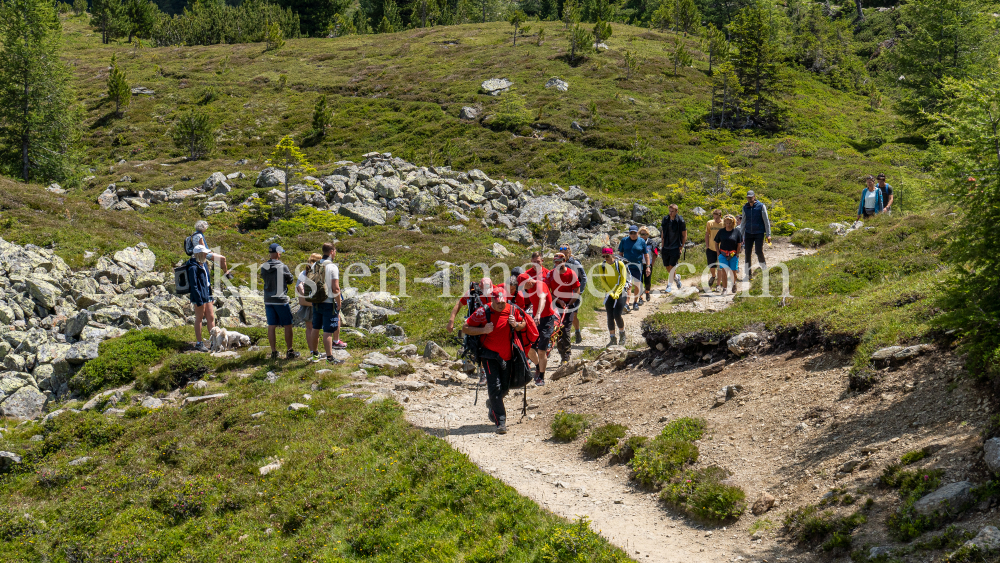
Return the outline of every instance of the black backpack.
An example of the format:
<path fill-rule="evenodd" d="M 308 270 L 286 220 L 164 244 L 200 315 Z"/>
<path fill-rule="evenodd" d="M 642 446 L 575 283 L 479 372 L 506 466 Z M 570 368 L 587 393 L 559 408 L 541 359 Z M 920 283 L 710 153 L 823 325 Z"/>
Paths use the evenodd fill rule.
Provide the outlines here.
<path fill-rule="evenodd" d="M 522 416 L 526 416 L 527 400 L 527 384 L 533 380 L 532 370 L 525 353 L 519 342 L 515 342 L 516 337 L 515 331 L 511 328 L 511 359 L 506 363 L 501 382 L 501 388 L 504 393 L 513 388 L 522 388 Z M 523 317 L 528 314 L 512 303 L 512 308 L 516 311 L 520 311 Z"/>
<path fill-rule="evenodd" d="M 478 335 L 464 335 L 463 348 L 460 358 L 466 358 L 478 365 L 480 361 L 480 340 Z M 468 316 L 471 317 L 479 308 L 483 307 L 479 294 L 471 293 L 468 303 Z M 486 309 L 487 322 L 488 324 L 490 313 L 489 308 Z"/>
<path fill-rule="evenodd" d="M 179 295 L 188 294 L 191 292 L 191 281 L 188 275 L 188 263 L 182 265 L 174 268 L 175 294 Z"/>
<path fill-rule="evenodd" d="M 185 238 L 184 243 L 184 249 L 185 253 L 189 256 L 193 256 L 195 244 L 194 245 L 193 237 L 200 233 L 196 231 L 196 232 L 189 236 Z"/>

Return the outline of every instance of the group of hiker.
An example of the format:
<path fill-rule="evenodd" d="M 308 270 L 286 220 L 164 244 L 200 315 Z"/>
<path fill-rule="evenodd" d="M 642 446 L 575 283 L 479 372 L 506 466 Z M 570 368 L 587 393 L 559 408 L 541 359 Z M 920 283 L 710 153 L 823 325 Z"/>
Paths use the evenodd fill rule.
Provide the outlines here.
<path fill-rule="evenodd" d="M 894 201 L 893 188 L 886 183 L 886 175 L 880 172 L 877 177 L 869 175 L 865 178 L 866 187 L 862 192 L 857 214 L 857 219 L 868 218 L 880 213 L 891 213 L 891 208 Z"/>
<path fill-rule="evenodd" d="M 341 298 L 338 267 L 334 262 L 336 250 L 332 243 L 323 243 L 321 253 L 312 253 L 307 266 L 295 279 L 288 266 L 280 260 L 284 250 L 279 243 L 271 243 L 268 248 L 268 260 L 260 266 L 260 277 L 263 283 L 263 297 L 271 359 L 278 359 L 277 334 L 279 327 L 283 332 L 287 360 L 300 357 L 293 344 L 293 328 L 294 320 L 287 288 L 295 281 L 295 295 L 299 305 L 298 315 L 304 320 L 311 362 L 321 362 L 322 358 L 318 350 L 321 333 L 327 362 L 339 363 L 332 352 L 336 349 L 346 349 L 347 345 L 339 338 Z M 206 221 L 198 221 L 195 226 L 195 233 L 185 239 L 185 250 L 192 258 L 181 268 L 185 271 L 187 285 L 185 289 L 194 308 L 195 350 L 207 353 L 202 326 L 204 321 L 210 333 L 215 327 L 214 300 L 209 265 L 214 263 L 227 278 L 232 278 L 225 257 L 211 251 L 205 239 L 205 231 L 209 228 Z"/>

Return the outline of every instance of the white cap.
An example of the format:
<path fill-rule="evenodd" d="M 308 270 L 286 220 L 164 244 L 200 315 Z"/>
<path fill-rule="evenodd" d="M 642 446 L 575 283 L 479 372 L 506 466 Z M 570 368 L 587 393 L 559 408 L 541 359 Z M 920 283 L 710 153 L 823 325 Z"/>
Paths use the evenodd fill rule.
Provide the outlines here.
<path fill-rule="evenodd" d="M 207 246 L 203 245 L 196 245 L 193 251 L 193 254 L 202 254 L 200 253 L 208 254 L 211 252 L 210 250 Z"/>

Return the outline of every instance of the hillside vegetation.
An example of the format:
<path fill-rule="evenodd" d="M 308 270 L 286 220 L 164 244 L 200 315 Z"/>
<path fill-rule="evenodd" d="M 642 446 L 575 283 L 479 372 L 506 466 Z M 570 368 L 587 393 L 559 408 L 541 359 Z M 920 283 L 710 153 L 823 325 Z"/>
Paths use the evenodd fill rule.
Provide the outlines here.
<path fill-rule="evenodd" d="M 746 189 L 756 188 L 772 200 L 780 200 L 799 224 L 824 225 L 829 219 L 851 214 L 863 174 L 886 170 L 907 205 L 919 206 L 926 179 L 918 170 L 921 154 L 890 109 L 870 109 L 867 98 L 833 89 L 806 72 L 790 71 L 792 95 L 786 97 L 787 127 L 780 133 L 699 129 L 701 119 L 709 113 L 711 80 L 703 44 L 694 35 L 682 39 L 694 56 L 694 66 L 674 69 L 669 48 L 676 35 L 616 23 L 606 53 L 588 52 L 572 65 L 567 62 L 567 32 L 560 22 L 537 22 L 532 32 L 546 31 L 541 46 L 532 35 L 510 45 L 510 26 L 505 23 L 437 27 L 390 34 L 349 36 L 332 39 L 289 39 L 279 51 L 265 51 L 262 44 L 144 48 L 103 44 L 82 18 L 65 19 L 66 57 L 73 67 L 78 98 L 85 111 L 85 159 L 94 168 L 87 193 L 94 196 L 123 174 L 119 161 L 147 164 L 137 180 L 141 187 L 187 189 L 232 161 L 247 157 L 257 169 L 282 135 L 293 134 L 322 173 L 328 164 L 376 150 L 393 153 L 419 165 L 449 165 L 460 170 L 480 168 L 492 176 L 542 183 L 578 184 L 595 197 L 664 206 L 668 200 L 680 203 L 684 212 L 709 201 L 708 192 L 724 192 L 711 203 L 733 207 Z M 190 108 L 209 113 L 221 128 L 216 152 L 206 161 L 185 162 L 168 134 L 178 116 Z M 114 52 L 131 85 L 151 88 L 155 95 L 134 95 L 122 118 L 114 115 L 114 105 L 104 98 L 109 61 Z M 333 119 L 323 138 L 309 141 L 313 106 L 325 94 Z M 503 77 L 514 82 L 513 94 L 494 97 L 479 92 L 482 80 Z M 628 80 L 622 63 L 625 49 L 639 57 L 639 67 Z M 462 106 L 481 108 L 480 120 L 461 120 Z M 518 126 L 499 127 L 497 115 L 514 112 Z M 553 76 L 569 82 L 567 93 L 544 85 Z M 726 157 L 730 169 L 716 161 Z"/>

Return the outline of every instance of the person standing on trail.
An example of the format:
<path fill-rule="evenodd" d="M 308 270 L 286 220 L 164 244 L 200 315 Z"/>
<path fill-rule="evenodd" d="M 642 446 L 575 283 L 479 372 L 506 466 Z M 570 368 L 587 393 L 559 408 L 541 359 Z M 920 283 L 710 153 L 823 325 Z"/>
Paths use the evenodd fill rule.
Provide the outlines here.
<path fill-rule="evenodd" d="M 548 286 L 542 281 L 538 281 L 529 274 L 530 270 L 518 277 L 519 288 L 522 288 L 532 312 L 534 322 L 540 335 L 528 351 L 528 357 L 536 366 L 536 373 L 534 380 L 535 386 L 545 386 L 544 378 L 547 365 L 547 357 L 551 347 L 551 339 L 554 332 L 558 318 Z"/>
<path fill-rule="evenodd" d="M 333 357 L 333 349 L 343 350 L 347 348 L 347 344 L 340 339 L 340 312 L 342 305 L 342 297 L 339 281 L 339 270 L 337 265 L 333 262 L 336 256 L 336 249 L 333 243 L 324 243 L 322 247 L 323 254 L 320 262 L 314 265 L 314 268 L 323 268 L 323 280 L 327 297 L 324 301 L 314 305 L 312 324 L 314 328 L 313 339 L 309 341 L 310 347 L 315 351 L 318 347 L 319 336 L 321 331 L 328 363 L 341 363 Z M 319 362 L 318 356 L 312 359 Z"/>
<path fill-rule="evenodd" d="M 195 321 L 194 326 L 196 339 L 195 350 L 202 352 L 209 351 L 202 339 L 202 319 L 206 321 L 210 333 L 214 328 L 214 310 L 212 290 L 207 262 L 210 251 L 205 245 L 199 245 L 193 248 L 193 254 L 187 265 L 187 272 L 190 288 L 189 298 L 194 308 L 194 315 Z"/>
<path fill-rule="evenodd" d="M 308 276 L 314 265 L 322 260 L 322 255 L 318 253 L 314 253 L 309 256 L 307 267 L 297 276 L 296 291 L 296 295 L 299 305 L 299 309 L 295 312 L 295 317 L 304 321 L 306 329 L 306 337 L 308 346 L 310 350 L 310 359 L 314 362 L 318 361 L 318 357 L 317 346 L 318 338 L 314 339 L 313 334 L 313 304 L 305 299 Z"/>
<path fill-rule="evenodd" d="M 652 277 L 651 272 L 654 257 L 653 246 L 649 243 L 650 233 L 648 228 L 644 226 L 639 229 L 639 236 L 645 243 L 645 256 L 643 257 L 642 280 L 645 292 L 645 302 L 641 296 L 638 300 L 639 305 L 650 301 L 651 285 L 651 281 Z"/>
<path fill-rule="evenodd" d="M 882 199 L 884 204 L 883 211 L 888 214 L 891 214 L 891 207 L 894 201 L 893 188 L 886 183 L 886 175 L 883 173 L 879 173 L 877 177 L 877 185 L 882 194 Z"/>
<path fill-rule="evenodd" d="M 717 264 L 719 261 L 718 245 L 715 241 L 715 236 L 724 226 L 721 209 L 714 209 L 712 212 L 712 219 L 707 222 L 706 226 L 705 237 L 706 255 L 707 263 L 710 269 L 710 278 L 708 284 L 710 288 L 715 284 L 717 272 Z"/>
<path fill-rule="evenodd" d="M 718 249 L 718 278 L 721 294 L 725 295 L 727 288 L 728 277 L 732 274 L 732 294 L 737 293 L 736 276 L 739 269 L 739 256 L 743 241 L 742 231 L 736 227 L 736 217 L 727 214 L 722 221 L 724 228 L 716 232 L 714 240 Z"/>
<path fill-rule="evenodd" d="M 632 310 L 638 310 L 639 306 L 640 290 L 644 272 L 647 268 L 646 259 L 647 253 L 645 240 L 639 237 L 639 227 L 632 224 L 629 228 L 629 235 L 621 240 L 618 249 L 627 265 L 631 281 L 631 292 L 633 296 Z M 626 303 L 626 311 L 628 311 L 628 303 Z"/>
<path fill-rule="evenodd" d="M 857 215 L 858 221 L 863 217 L 866 219 L 880 213 L 884 207 L 882 196 L 882 191 L 879 189 L 873 176 L 870 175 L 866 177 L 866 187 L 862 192 Z"/>
<path fill-rule="evenodd" d="M 544 282 L 545 277 L 549 274 L 549 270 L 544 267 L 543 260 L 543 255 L 541 251 L 536 251 L 531 254 L 530 262 L 531 266 L 524 272 L 539 282 Z"/>
<path fill-rule="evenodd" d="M 765 257 L 763 251 L 763 244 L 765 240 L 770 244 L 771 240 L 771 228 L 766 206 L 756 198 L 754 191 L 750 189 L 747 193 L 747 202 L 743 207 L 743 220 L 740 228 L 745 246 L 746 278 L 749 282 L 751 275 L 751 261 L 755 252 L 762 272 L 767 269 Z"/>
<path fill-rule="evenodd" d="M 662 244 L 661 253 L 664 265 L 668 269 L 667 288 L 662 293 L 668 293 L 672 291 L 669 283 L 674 282 L 679 290 L 681 286 L 680 276 L 674 272 L 681 255 L 681 250 L 687 242 L 686 222 L 678 213 L 678 208 L 677 204 L 671 204 L 668 209 L 668 215 L 663 218 L 661 224 L 661 230 Z"/>
<path fill-rule="evenodd" d="M 607 323 L 610 339 L 608 346 L 618 344 L 625 345 L 626 337 L 622 312 L 627 303 L 626 287 L 628 278 L 627 268 L 623 261 L 615 259 L 614 250 L 610 247 L 606 247 L 601 250 L 604 262 L 598 265 L 591 272 L 591 279 L 596 290 L 605 294 L 603 301 L 607 315 Z M 616 341 L 615 331 L 616 324 L 619 331 L 618 341 Z"/>
<path fill-rule="evenodd" d="M 489 396 L 488 413 L 490 421 L 494 423 L 498 434 L 507 434 L 506 413 L 503 401 L 504 392 L 502 380 L 505 370 L 505 363 L 512 359 L 512 331 L 519 332 L 524 331 L 528 324 L 523 312 L 507 302 L 507 293 L 503 286 L 495 286 L 490 289 L 490 305 L 479 308 L 465 321 L 462 330 L 465 335 L 480 337 L 480 364 L 487 377 L 487 391 Z"/>
<path fill-rule="evenodd" d="M 566 257 L 566 263 L 576 271 L 580 284 L 579 293 L 581 297 L 580 301 L 582 305 L 582 296 L 587 284 L 587 278 L 585 269 L 581 262 L 572 255 L 572 248 L 567 245 L 562 245 L 559 249 Z M 580 330 L 579 314 L 573 314 L 573 325 L 575 332 L 574 338 L 576 343 L 579 344 L 582 342 L 582 336 Z"/>
<path fill-rule="evenodd" d="M 293 321 L 287 293 L 287 288 L 294 280 L 290 270 L 280 259 L 285 250 L 277 243 L 272 243 L 269 247 L 269 260 L 261 265 L 260 274 L 264 284 L 264 302 L 267 325 L 268 340 L 271 350 L 271 360 L 278 359 L 276 331 L 278 327 L 283 327 L 285 343 L 287 348 L 286 358 L 290 360 L 300 357 L 293 347 Z M 314 309 L 314 328 L 316 322 Z"/>
<path fill-rule="evenodd" d="M 581 302 L 580 282 L 576 270 L 568 265 L 565 254 L 559 252 L 554 255 L 554 268 L 546 278 L 546 284 L 550 291 L 559 317 L 559 325 L 556 329 L 559 333 L 556 344 L 561 357 L 561 363 L 565 364 L 570 360 L 571 354 L 570 336 L 569 332 Z"/>
<path fill-rule="evenodd" d="M 189 243 L 192 248 L 199 245 L 210 248 L 204 236 L 205 231 L 209 228 L 209 224 L 205 220 L 200 220 L 195 223 L 195 232 L 187 240 L 185 245 L 186 249 Z M 207 261 L 215 264 L 226 277 L 231 280 L 233 276 L 229 269 L 226 256 L 209 251 Z"/>

